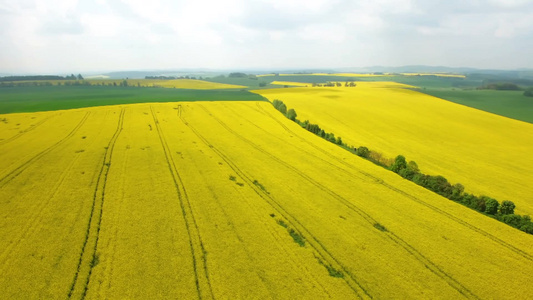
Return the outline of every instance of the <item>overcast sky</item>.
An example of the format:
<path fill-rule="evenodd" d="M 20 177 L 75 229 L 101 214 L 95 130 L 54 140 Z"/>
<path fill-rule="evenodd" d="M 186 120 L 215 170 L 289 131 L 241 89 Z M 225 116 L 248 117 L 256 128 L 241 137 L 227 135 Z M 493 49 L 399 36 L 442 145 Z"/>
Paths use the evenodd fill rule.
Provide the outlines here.
<path fill-rule="evenodd" d="M 0 73 L 25 73 L 92 72 L 118 70 L 198 68 L 231 69 L 260 68 L 325 68 L 412 65 L 416 64 L 510 69 L 515 68 L 533 68 L 533 0 L 446 0 L 442 1 L 422 0 L 371 0 L 367 1 L 347 0 L 148 0 L 0 0 Z"/>

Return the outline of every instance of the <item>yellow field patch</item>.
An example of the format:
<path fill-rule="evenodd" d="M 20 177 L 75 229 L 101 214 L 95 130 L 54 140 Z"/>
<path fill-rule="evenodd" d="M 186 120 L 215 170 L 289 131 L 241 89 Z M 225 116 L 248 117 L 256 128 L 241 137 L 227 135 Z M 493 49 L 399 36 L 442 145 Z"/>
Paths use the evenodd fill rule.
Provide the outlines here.
<path fill-rule="evenodd" d="M 296 86 L 301 87 L 311 87 L 312 85 L 312 83 L 304 83 L 298 82 L 280 81 L 274 81 L 269 84 L 278 85 Z"/>
<path fill-rule="evenodd" d="M 467 192 L 496 198 L 500 201 L 510 200 L 517 204 L 517 213 L 533 215 L 533 186 L 528 183 L 533 181 L 533 125 L 499 116 L 456 104 L 407 89 L 396 88 L 392 85 L 378 88 L 381 83 L 367 83 L 357 82 L 357 87 L 344 89 L 336 88 L 300 88 L 261 90 L 255 91 L 271 101 L 278 99 L 284 102 L 288 108 L 294 108 L 300 120 L 308 120 L 319 125 L 326 131 L 342 137 L 343 141 L 356 147 L 364 146 L 382 153 L 391 159 L 400 153 L 408 159 L 416 161 L 424 173 L 444 175 L 450 182 L 464 184 Z"/>
<path fill-rule="evenodd" d="M 98 298 L 157 299 L 412 299 L 503 298 L 524 299 L 533 293 L 529 278 L 533 270 L 533 237 L 439 196 L 311 134 L 285 118 L 266 102 L 182 102 L 123 105 L 30 114 L 0 115 L 8 121 L 0 124 L 0 204 L 0 299 Z M 328 89 L 309 88 L 305 90 L 319 95 Z M 334 95 L 350 89 L 330 89 L 328 93 Z"/>
<path fill-rule="evenodd" d="M 417 88 L 417 87 L 405 84 L 393 82 L 383 81 L 378 81 L 376 82 L 355 82 L 356 86 L 367 88 Z M 314 87 L 312 83 L 306 83 L 283 81 L 274 81 L 270 84 L 279 85 L 284 85 L 292 87 L 304 87 L 323 88 L 323 82 Z M 344 81 L 333 81 L 329 83 L 340 84 L 340 86 L 328 87 L 326 88 L 354 88 L 345 86 L 346 82 Z"/>

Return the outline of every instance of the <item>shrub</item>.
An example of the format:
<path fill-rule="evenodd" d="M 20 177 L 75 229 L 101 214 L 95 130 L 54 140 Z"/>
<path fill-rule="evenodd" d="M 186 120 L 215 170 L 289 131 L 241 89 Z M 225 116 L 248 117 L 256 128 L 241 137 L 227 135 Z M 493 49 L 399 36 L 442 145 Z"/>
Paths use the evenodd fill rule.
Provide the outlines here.
<path fill-rule="evenodd" d="M 357 155 L 364 158 L 368 158 L 368 157 L 370 153 L 369 149 L 366 147 L 362 146 L 358 148 L 357 149 L 355 153 Z"/>
<path fill-rule="evenodd" d="M 509 215 L 514 214 L 515 204 L 511 201 L 506 200 L 504 201 L 503 201 L 500 207 L 500 213 L 503 215 Z"/>
<path fill-rule="evenodd" d="M 402 170 L 407 168 L 407 163 L 405 157 L 401 155 L 398 155 L 395 159 L 394 163 L 393 164 L 390 168 L 390 170 L 396 173 L 398 173 Z"/>
<path fill-rule="evenodd" d="M 286 114 L 287 118 L 293 121 L 295 121 L 297 116 L 297 114 L 294 109 L 293 110 L 292 108 L 288 110 Z"/>
<path fill-rule="evenodd" d="M 452 191 L 450 199 L 455 201 L 459 201 L 463 195 L 464 190 L 464 186 L 462 184 L 458 183 L 457 183 L 452 186 Z"/>
<path fill-rule="evenodd" d="M 507 214 L 509 215 L 504 215 L 500 218 L 503 222 L 516 228 L 520 228 L 520 227 L 522 224 L 523 220 L 521 216 L 513 214 Z"/>
<path fill-rule="evenodd" d="M 499 206 L 499 202 L 496 200 L 492 198 L 485 196 L 483 196 L 481 197 L 485 199 L 485 213 L 492 215 L 494 215 L 497 213 Z"/>

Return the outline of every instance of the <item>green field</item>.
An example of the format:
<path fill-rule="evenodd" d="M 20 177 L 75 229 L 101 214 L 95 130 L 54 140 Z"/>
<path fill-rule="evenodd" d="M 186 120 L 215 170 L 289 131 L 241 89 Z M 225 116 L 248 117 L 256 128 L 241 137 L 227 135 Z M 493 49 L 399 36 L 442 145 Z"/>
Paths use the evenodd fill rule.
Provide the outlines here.
<path fill-rule="evenodd" d="M 273 81 L 284 81 L 308 83 L 324 83 L 330 81 L 391 81 L 415 86 L 425 88 L 467 87 L 476 87 L 481 85 L 481 80 L 476 80 L 465 78 L 446 77 L 434 76 L 407 76 L 401 75 L 379 76 L 358 77 L 342 76 L 318 75 L 312 75 L 300 74 L 302 75 L 280 76 L 274 75 L 261 77 L 262 80 L 270 82 Z"/>
<path fill-rule="evenodd" d="M 415 86 L 423 88 L 432 88 L 467 87 L 477 87 L 482 84 L 482 80 L 477 80 L 466 78 L 447 77 L 435 76 L 410 76 L 392 75 L 394 76 L 366 77 L 360 79 L 366 81 L 392 81 L 396 82 Z"/>
<path fill-rule="evenodd" d="M 258 89 L 268 87 L 269 83 L 273 81 L 271 78 L 261 77 L 254 78 L 246 77 L 231 77 L 222 75 L 220 76 L 205 78 L 202 80 L 213 82 L 227 84 L 239 85 L 246 86 L 253 89 Z M 265 87 L 261 87 L 260 84 L 261 83 L 267 84 Z"/>
<path fill-rule="evenodd" d="M 451 89 L 426 89 L 421 91 L 427 94 L 460 104 L 492 113 L 526 122 L 533 123 L 533 98 L 524 96 L 522 91 L 509 91 L 487 90 L 473 90 Z"/>
<path fill-rule="evenodd" d="M 117 87 L 95 86 L 37 86 L 35 87 L 18 87 L 0 88 L 0 114 L 22 112 L 31 112 L 57 110 L 97 106 L 123 104 L 154 102 L 200 101 L 228 101 L 232 100 L 247 101 L 261 101 L 265 98 L 251 92 L 238 90 L 197 90 L 161 88 Z"/>

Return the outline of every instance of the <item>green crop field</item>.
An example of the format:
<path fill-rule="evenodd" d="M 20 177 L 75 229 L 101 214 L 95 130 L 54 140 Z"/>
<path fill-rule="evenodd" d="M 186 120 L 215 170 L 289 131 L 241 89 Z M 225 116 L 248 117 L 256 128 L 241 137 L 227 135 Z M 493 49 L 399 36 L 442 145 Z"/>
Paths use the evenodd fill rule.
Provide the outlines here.
<path fill-rule="evenodd" d="M 108 105 L 156 102 L 199 101 L 219 101 L 234 100 L 247 101 L 252 100 L 257 101 L 265 100 L 260 96 L 247 91 L 235 90 L 204 90 L 157 88 L 122 87 L 93 86 L 37 86 L 33 87 L 18 87 L 0 88 L 0 114 L 20 112 L 31 112 L 57 110 L 97 106 Z"/>
<path fill-rule="evenodd" d="M 259 83 L 264 83 L 266 86 L 273 81 L 271 78 L 261 77 L 254 78 L 246 77 L 239 77 L 219 76 L 215 76 L 217 77 L 204 78 L 205 81 L 208 81 L 218 83 L 246 86 L 253 89 L 262 88 Z"/>
<path fill-rule="evenodd" d="M 533 98 L 524 96 L 522 91 L 508 91 L 486 90 L 473 90 L 451 89 L 426 89 L 421 92 L 453 102 L 492 113 L 526 122 L 533 123 Z"/>
<path fill-rule="evenodd" d="M 481 80 L 477 80 L 466 78 L 449 77 L 433 76 L 411 76 L 391 75 L 393 76 L 369 77 L 365 77 L 360 80 L 367 81 L 392 81 L 396 82 L 415 86 L 423 88 L 440 88 L 463 87 L 476 87 L 481 85 Z"/>

